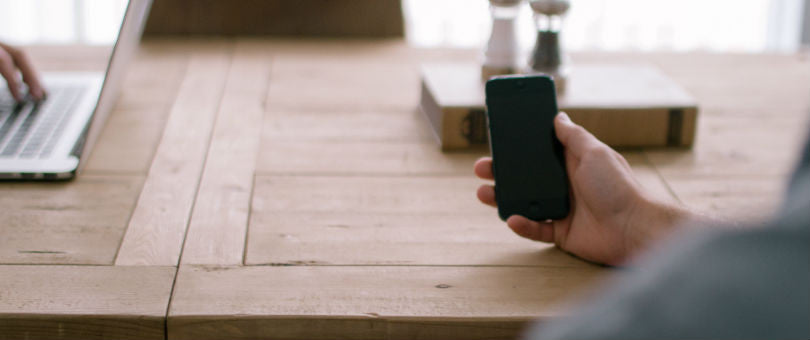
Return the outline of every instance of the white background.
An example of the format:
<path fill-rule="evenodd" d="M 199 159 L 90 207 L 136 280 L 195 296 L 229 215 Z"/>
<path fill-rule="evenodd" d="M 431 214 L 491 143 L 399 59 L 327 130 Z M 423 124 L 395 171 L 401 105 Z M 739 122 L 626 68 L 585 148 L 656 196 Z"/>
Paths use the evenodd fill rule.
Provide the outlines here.
<path fill-rule="evenodd" d="M 572 6 L 566 18 L 562 35 L 565 46 L 570 50 L 649 51 L 780 52 L 794 52 L 799 45 L 803 0 L 572 0 Z M 126 0 L 0 0 L 0 40 L 15 44 L 112 44 L 126 5 Z M 411 44 L 422 47 L 481 47 L 488 37 L 490 22 L 487 0 L 402 0 L 406 23 L 407 39 Z M 526 4 L 519 20 L 520 40 L 526 49 L 532 46 L 535 32 L 531 12 Z"/>

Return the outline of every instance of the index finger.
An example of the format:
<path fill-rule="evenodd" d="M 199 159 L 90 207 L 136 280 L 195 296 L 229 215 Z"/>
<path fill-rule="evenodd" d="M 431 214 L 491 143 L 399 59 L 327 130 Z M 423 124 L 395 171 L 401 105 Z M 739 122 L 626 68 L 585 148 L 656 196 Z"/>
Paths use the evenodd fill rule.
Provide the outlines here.
<path fill-rule="evenodd" d="M 475 162 L 474 167 L 474 171 L 477 176 L 482 179 L 493 180 L 494 176 L 492 169 L 492 161 L 491 157 L 482 157 Z"/>
<path fill-rule="evenodd" d="M 15 65 L 19 70 L 22 75 L 24 81 L 28 86 L 29 92 L 35 99 L 39 100 L 44 97 L 44 89 L 37 73 L 29 57 L 22 50 L 3 44 L 2 46 L 12 58 Z"/>

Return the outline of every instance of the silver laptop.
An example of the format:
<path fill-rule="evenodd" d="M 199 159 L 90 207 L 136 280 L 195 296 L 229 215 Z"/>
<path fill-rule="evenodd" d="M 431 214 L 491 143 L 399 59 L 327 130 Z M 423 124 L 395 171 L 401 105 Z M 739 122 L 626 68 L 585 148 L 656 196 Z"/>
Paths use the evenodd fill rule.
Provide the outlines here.
<path fill-rule="evenodd" d="M 151 5 L 152 0 L 130 0 L 128 4 L 112 54 L 105 73 L 70 72 L 42 74 L 42 80 L 49 96 L 44 101 L 38 102 L 29 101 L 15 102 L 7 88 L 0 86 L 0 179 L 56 180 L 73 178 L 82 167 L 118 95 L 122 79 L 139 42 L 145 20 Z"/>

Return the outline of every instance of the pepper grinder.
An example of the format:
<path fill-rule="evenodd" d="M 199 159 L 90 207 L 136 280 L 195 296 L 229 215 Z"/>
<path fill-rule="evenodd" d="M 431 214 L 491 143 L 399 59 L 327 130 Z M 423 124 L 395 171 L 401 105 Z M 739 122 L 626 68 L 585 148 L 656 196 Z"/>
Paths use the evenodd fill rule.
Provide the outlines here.
<path fill-rule="evenodd" d="M 490 36 L 484 52 L 481 74 L 483 80 L 486 81 L 492 76 L 517 73 L 521 70 L 518 66 L 518 58 L 520 51 L 518 43 L 516 27 L 516 19 L 520 11 L 520 6 L 524 0 L 489 0 L 492 23 L 492 28 Z"/>
<path fill-rule="evenodd" d="M 530 6 L 533 10 L 538 32 L 535 46 L 530 59 L 528 73 L 542 73 L 550 75 L 554 78 L 558 95 L 562 95 L 565 91 L 568 74 L 568 67 L 567 57 L 562 49 L 560 39 L 560 31 L 562 27 L 563 17 L 570 7 L 570 0 L 529 0 Z"/>

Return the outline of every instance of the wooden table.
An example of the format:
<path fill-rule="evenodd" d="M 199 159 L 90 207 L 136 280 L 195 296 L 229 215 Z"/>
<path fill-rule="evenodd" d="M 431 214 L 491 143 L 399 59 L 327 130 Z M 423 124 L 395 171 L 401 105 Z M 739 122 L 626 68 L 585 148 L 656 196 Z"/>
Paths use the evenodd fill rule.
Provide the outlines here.
<path fill-rule="evenodd" d="M 419 62 L 470 60 L 476 51 L 411 49 L 399 41 L 307 41 L 226 39 L 218 40 L 150 40 L 144 43 L 127 77 L 123 93 L 82 176 L 69 183 L 0 183 L 0 338 L 228 339 L 233 338 L 301 339 L 508 338 L 516 335 L 528 320 L 565 316 L 564 300 L 581 297 L 611 271 L 578 260 L 554 248 L 517 238 L 497 219 L 495 210 L 477 203 L 474 193 L 480 182 L 471 175 L 472 162 L 487 150 L 441 153 L 417 110 Z M 702 104 L 696 147 L 691 150 L 624 150 L 641 183 L 662 197 L 697 208 L 741 218 L 761 218 L 774 210 L 806 131 L 810 99 L 810 61 L 807 55 L 729 55 L 697 54 L 574 54 L 574 62 L 651 62 L 685 86 Z M 47 48 L 29 49 L 43 70 L 104 67 L 103 49 Z"/>

